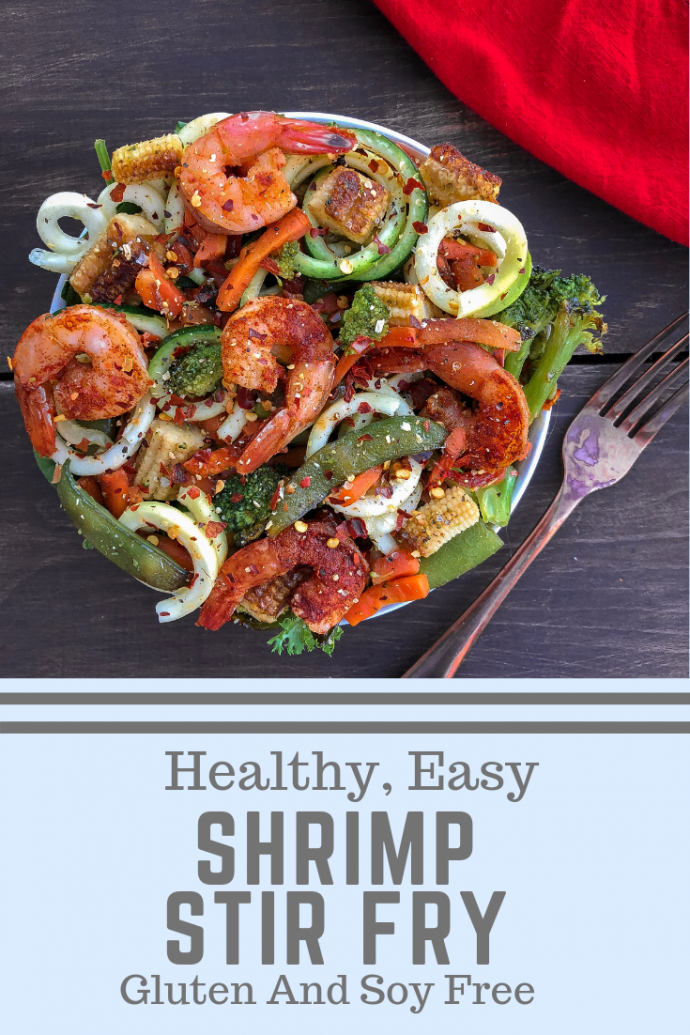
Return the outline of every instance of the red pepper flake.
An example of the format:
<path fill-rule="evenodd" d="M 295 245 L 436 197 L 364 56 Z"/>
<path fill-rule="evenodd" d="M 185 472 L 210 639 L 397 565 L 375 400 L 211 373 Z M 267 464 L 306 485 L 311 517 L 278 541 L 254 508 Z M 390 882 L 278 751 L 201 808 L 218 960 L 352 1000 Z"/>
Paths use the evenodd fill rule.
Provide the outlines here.
<path fill-rule="evenodd" d="M 199 488 L 193 485 L 188 491 L 187 495 L 194 500 L 199 498 L 201 494 Z"/>
<path fill-rule="evenodd" d="M 137 503 L 132 506 L 128 507 L 131 512 L 136 512 L 139 508 L 140 504 Z"/>
<path fill-rule="evenodd" d="M 428 432 L 430 428 L 430 424 L 429 420 L 425 420 L 423 425 L 424 429 L 424 430 Z"/>
<path fill-rule="evenodd" d="M 184 406 L 186 401 L 182 398 L 174 394 L 171 394 L 170 399 L 170 403 L 176 406 Z"/>
<path fill-rule="evenodd" d="M 192 420 L 196 413 L 197 407 L 193 403 L 189 408 L 187 412 L 187 416 L 188 420 Z"/>
<path fill-rule="evenodd" d="M 342 523 L 337 526 L 336 530 L 335 535 L 339 542 L 341 543 L 347 540 L 350 536 L 350 532 L 347 521 L 343 521 Z"/>
<path fill-rule="evenodd" d="M 160 616 L 163 617 L 167 617 L 171 613 L 167 612 L 160 612 Z"/>
<path fill-rule="evenodd" d="M 429 231 L 427 225 L 420 221 L 416 221 L 412 224 L 414 230 L 419 234 L 425 234 Z"/>
<path fill-rule="evenodd" d="M 117 305 L 121 305 L 123 297 L 120 293 L 114 300 L 114 304 Z"/>
<path fill-rule="evenodd" d="M 300 487 L 304 488 L 308 488 L 309 487 L 311 482 L 311 478 L 309 477 L 304 477 L 300 482 Z"/>
<path fill-rule="evenodd" d="M 266 270 L 275 276 L 280 276 L 280 272 L 279 268 L 277 264 L 274 260 L 269 257 L 266 257 L 260 261 L 260 267 Z"/>
<path fill-rule="evenodd" d="M 164 477 L 168 477 L 169 473 L 167 468 L 161 461 L 159 464 L 159 473 L 163 475 Z"/>
<path fill-rule="evenodd" d="M 180 426 L 185 423 L 186 415 L 182 408 L 178 407 L 176 410 L 175 415 L 173 419 L 175 424 L 180 425 Z"/>
<path fill-rule="evenodd" d="M 477 228 L 481 231 L 495 233 L 496 229 L 492 226 L 488 224 L 481 222 L 477 224 Z"/>
<path fill-rule="evenodd" d="M 358 406 L 357 412 L 361 414 L 372 413 L 372 407 L 366 402 L 361 402 Z"/>
<path fill-rule="evenodd" d="M 222 209 L 227 212 L 231 212 L 234 207 L 234 203 L 232 199 L 229 199 L 223 204 Z"/>
<path fill-rule="evenodd" d="M 309 229 L 308 233 L 311 238 L 322 237 L 327 234 L 327 230 L 317 227 L 313 227 Z"/>
<path fill-rule="evenodd" d="M 374 340 L 366 336 L 360 335 L 351 343 L 351 349 L 360 356 L 371 344 L 372 346 Z"/>
<path fill-rule="evenodd" d="M 126 184 L 117 184 L 115 188 L 111 191 L 110 196 L 111 200 L 116 204 L 122 203 L 126 188 Z"/>
<path fill-rule="evenodd" d="M 145 524 L 155 530 L 157 529 L 157 526 L 154 524 L 146 520 L 144 520 L 144 524 Z"/>
<path fill-rule="evenodd" d="M 352 538 L 366 538 L 368 534 L 366 526 L 363 520 L 359 518 L 351 518 L 346 521 Z"/>
<path fill-rule="evenodd" d="M 393 494 L 393 488 L 389 485 L 384 486 L 380 486 L 375 489 L 375 495 L 381 496 L 385 498 L 391 498 Z"/>
<path fill-rule="evenodd" d="M 373 159 L 368 163 L 368 167 L 373 173 L 377 173 L 379 168 L 379 164 L 377 160 Z"/>
<path fill-rule="evenodd" d="M 210 398 L 206 399 L 204 404 L 207 408 L 211 408 L 215 400 L 214 399 L 209 397 Z"/>
<path fill-rule="evenodd" d="M 226 527 L 226 523 L 219 521 L 209 521 L 205 528 L 206 535 L 212 539 L 216 538 Z"/>
<path fill-rule="evenodd" d="M 355 427 L 355 423 L 353 417 L 349 416 L 347 416 L 343 418 L 343 423 L 345 423 L 349 426 L 353 428 Z"/>
<path fill-rule="evenodd" d="M 174 484 L 185 484 L 189 478 L 189 474 L 182 463 L 175 463 L 172 468 L 171 475 L 171 482 Z"/>
<path fill-rule="evenodd" d="M 345 382 L 345 392 L 343 397 L 345 402 L 348 403 L 352 400 L 355 394 L 354 381 L 354 377 L 352 370 L 346 375 Z"/>
<path fill-rule="evenodd" d="M 503 300 L 506 296 L 507 292 L 501 294 L 500 299 Z"/>
<path fill-rule="evenodd" d="M 243 409 L 248 411 L 253 409 L 256 399 L 256 392 L 248 389 L 244 387 L 240 387 L 237 392 L 236 401 L 238 406 Z"/>
<path fill-rule="evenodd" d="M 520 269 L 519 273 L 523 275 L 526 273 L 526 269 L 524 267 Z"/>
<path fill-rule="evenodd" d="M 377 246 L 377 250 L 379 255 L 385 255 L 390 253 L 391 249 L 380 241 L 379 237 L 375 234 L 373 237 L 373 241 Z"/>
<path fill-rule="evenodd" d="M 373 436 L 367 433 L 361 436 L 357 439 L 358 442 L 369 441 L 373 440 Z"/>
<path fill-rule="evenodd" d="M 234 503 L 238 503 L 244 498 L 244 494 L 238 492 L 234 492 L 231 496 L 231 501 Z"/>
<path fill-rule="evenodd" d="M 410 195 L 414 189 L 419 188 L 423 188 L 423 184 L 418 180 L 413 177 L 409 177 L 403 189 L 403 193 L 406 195 Z"/>
<path fill-rule="evenodd" d="M 104 170 L 101 174 L 103 178 L 107 181 L 112 181 L 113 179 L 112 170 Z"/>
<path fill-rule="evenodd" d="M 139 485 L 139 490 L 142 494 L 149 495 L 151 490 L 147 487 L 143 485 Z"/>
<path fill-rule="evenodd" d="M 333 472 L 332 470 L 328 470 L 324 472 L 324 476 L 327 480 L 331 480 L 333 476 Z"/>
<path fill-rule="evenodd" d="M 217 403 L 222 403 L 225 398 L 224 390 L 220 389 L 213 394 L 213 400 Z"/>
<path fill-rule="evenodd" d="M 496 274 L 490 274 L 486 279 L 486 283 L 490 285 L 494 283 Z"/>
<path fill-rule="evenodd" d="M 271 498 L 269 506 L 272 513 L 276 510 L 280 496 L 281 485 L 278 485 L 275 490 Z M 239 493 L 233 493 L 231 498 L 233 502 L 238 502 L 244 497 Z"/>
<path fill-rule="evenodd" d="M 194 573 L 194 574 L 189 584 L 188 588 L 190 589 L 194 586 L 198 579 L 198 573 Z"/>

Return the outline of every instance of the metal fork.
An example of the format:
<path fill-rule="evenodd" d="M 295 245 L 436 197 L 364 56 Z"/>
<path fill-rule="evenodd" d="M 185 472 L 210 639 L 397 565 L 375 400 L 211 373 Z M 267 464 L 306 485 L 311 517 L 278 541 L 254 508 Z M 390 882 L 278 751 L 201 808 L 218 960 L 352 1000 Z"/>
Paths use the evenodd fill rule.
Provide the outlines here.
<path fill-rule="evenodd" d="M 494 580 L 471 606 L 402 678 L 451 678 L 494 614 L 527 568 L 586 495 L 616 483 L 628 472 L 640 454 L 688 396 L 688 357 L 665 373 L 688 340 L 687 331 L 645 372 L 626 388 L 631 377 L 638 374 L 663 340 L 679 330 L 687 316 L 686 312 L 670 324 L 627 361 L 592 397 L 572 422 L 566 434 L 563 446 L 564 480 L 554 501 L 540 522 Z M 658 375 L 666 373 L 654 388 Z"/>

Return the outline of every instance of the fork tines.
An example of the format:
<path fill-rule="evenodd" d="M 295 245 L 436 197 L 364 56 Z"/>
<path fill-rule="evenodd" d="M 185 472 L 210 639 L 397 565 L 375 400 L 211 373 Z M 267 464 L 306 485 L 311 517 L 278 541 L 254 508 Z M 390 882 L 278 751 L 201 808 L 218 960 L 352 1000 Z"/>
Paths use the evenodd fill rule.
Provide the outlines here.
<path fill-rule="evenodd" d="M 688 395 L 688 357 L 673 367 L 673 360 L 687 347 L 688 333 L 684 326 L 689 314 L 684 313 L 673 321 L 630 358 L 602 387 L 592 398 L 588 404 L 613 421 L 614 425 L 644 446 L 686 399 Z M 641 370 L 647 361 L 658 349 L 660 344 L 671 335 L 676 339 L 661 357 L 628 387 L 631 378 Z"/>

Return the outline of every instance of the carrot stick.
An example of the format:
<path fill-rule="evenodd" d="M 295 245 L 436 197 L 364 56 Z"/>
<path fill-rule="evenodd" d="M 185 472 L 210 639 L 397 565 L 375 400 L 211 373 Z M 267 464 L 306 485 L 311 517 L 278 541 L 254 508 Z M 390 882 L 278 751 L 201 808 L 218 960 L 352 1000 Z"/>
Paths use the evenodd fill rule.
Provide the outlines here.
<path fill-rule="evenodd" d="M 401 577 L 419 574 L 420 560 L 401 548 L 388 555 L 378 558 L 371 563 L 370 568 L 371 577 L 375 585 L 380 585 L 393 579 L 397 579 Z"/>
<path fill-rule="evenodd" d="M 206 233 L 196 254 L 193 261 L 194 268 L 199 268 L 206 262 L 222 261 L 224 257 L 227 243 L 227 235 Z"/>
<path fill-rule="evenodd" d="M 429 592 L 428 580 L 426 574 L 418 574 L 393 580 L 382 585 L 373 586 L 365 590 L 361 595 L 358 602 L 352 606 L 345 616 L 345 620 L 351 625 L 355 626 L 382 608 L 390 604 L 425 598 Z"/>
<path fill-rule="evenodd" d="M 217 299 L 218 308 L 225 312 L 232 312 L 238 305 L 242 295 L 260 266 L 261 260 L 287 242 L 301 239 L 311 226 L 307 217 L 299 208 L 295 208 L 275 223 L 267 227 L 263 235 L 257 240 L 242 248 L 238 261 L 221 287 Z"/>
<path fill-rule="evenodd" d="M 118 518 L 123 514 L 127 507 L 129 499 L 129 481 L 126 473 L 122 467 L 113 471 L 97 476 L 97 481 L 102 493 L 104 504 L 114 517 Z"/>
<path fill-rule="evenodd" d="M 348 482 L 336 491 L 330 494 L 330 498 L 337 501 L 340 506 L 347 506 L 355 502 L 363 496 L 366 492 L 379 478 L 383 471 L 383 466 L 379 465 L 357 475 L 352 482 Z"/>

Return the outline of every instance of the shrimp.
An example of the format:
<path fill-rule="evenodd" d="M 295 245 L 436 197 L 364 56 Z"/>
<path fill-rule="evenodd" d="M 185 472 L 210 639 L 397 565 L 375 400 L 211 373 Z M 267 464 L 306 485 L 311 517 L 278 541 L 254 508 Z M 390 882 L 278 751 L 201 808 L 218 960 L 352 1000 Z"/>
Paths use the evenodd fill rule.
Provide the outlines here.
<path fill-rule="evenodd" d="M 247 592 L 254 587 L 262 585 L 299 567 L 311 568 L 311 574 L 294 588 L 288 598 L 290 608 L 314 633 L 326 633 L 338 623 L 362 592 L 367 581 L 369 566 L 351 538 L 342 539 L 335 548 L 326 544 L 336 538 L 337 522 L 331 515 L 322 512 L 300 532 L 294 524 L 272 539 L 262 539 L 249 544 L 234 554 L 224 563 L 211 593 L 202 607 L 197 625 L 215 631 L 228 621 Z"/>
<path fill-rule="evenodd" d="M 27 431 L 34 447 L 41 455 L 50 456 L 56 447 L 54 419 L 57 405 L 66 419 L 89 420 L 118 416 L 129 411 L 145 395 L 152 383 L 148 378 L 146 358 L 137 333 L 122 317 L 110 311 L 85 305 L 76 305 L 64 309 L 53 315 L 45 314 L 33 321 L 21 337 L 14 353 L 15 388 Z"/>
<path fill-rule="evenodd" d="M 464 405 L 454 393 L 441 389 L 428 400 L 422 414 L 442 424 L 452 433 L 451 452 L 445 449 L 454 466 L 484 472 L 493 470 L 495 478 L 505 468 L 526 455 L 529 412 L 522 388 L 518 382 L 493 356 L 477 345 L 469 342 L 449 342 L 427 346 L 424 350 L 395 349 L 371 351 L 366 357 L 375 376 L 393 372 L 409 373 L 430 370 L 454 390 L 475 400 L 478 405 L 474 410 Z"/>
<path fill-rule="evenodd" d="M 180 166 L 179 185 L 195 216 L 204 216 L 214 230 L 230 234 L 242 234 L 274 222 L 296 206 L 297 200 L 281 171 L 286 160 L 283 152 L 306 154 L 345 153 L 357 145 L 355 137 L 346 131 L 302 120 L 286 118 L 270 112 L 258 112 L 234 115 L 224 119 L 185 149 Z"/>
<path fill-rule="evenodd" d="M 237 473 L 248 474 L 266 461 L 311 423 L 321 410 L 331 390 L 335 365 L 332 337 L 319 315 L 306 302 L 269 296 L 250 301 L 230 318 L 223 331 L 221 339 L 224 380 L 226 384 L 234 383 L 246 388 L 271 393 L 275 390 L 282 370 L 271 351 L 274 346 L 285 345 L 292 350 L 292 362 L 288 368 L 284 407 L 280 408 L 251 440 L 237 461 Z"/>

